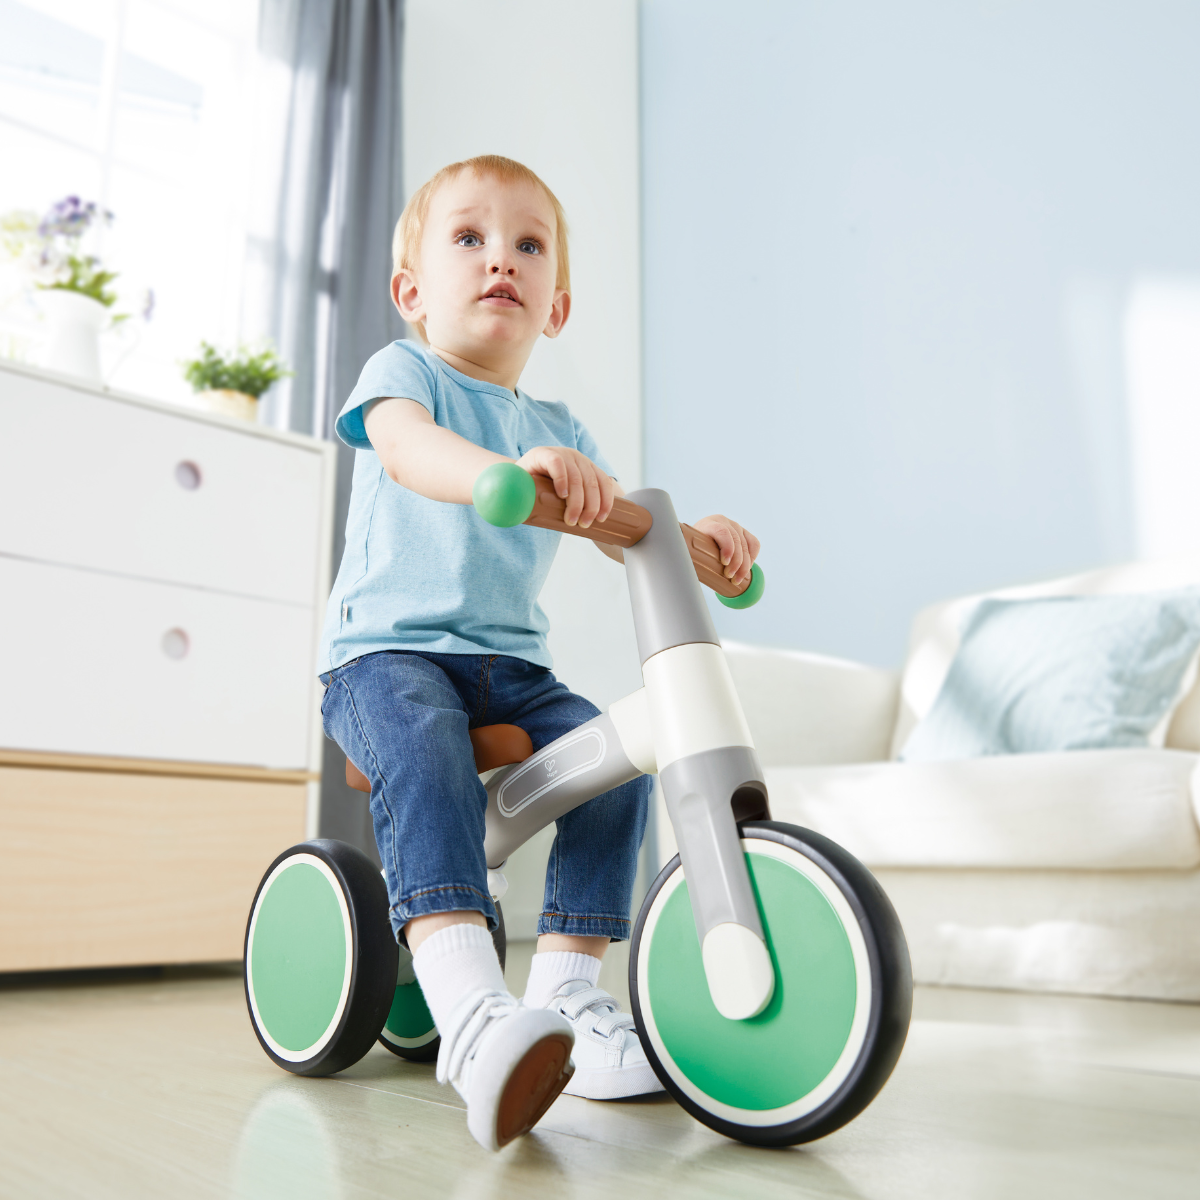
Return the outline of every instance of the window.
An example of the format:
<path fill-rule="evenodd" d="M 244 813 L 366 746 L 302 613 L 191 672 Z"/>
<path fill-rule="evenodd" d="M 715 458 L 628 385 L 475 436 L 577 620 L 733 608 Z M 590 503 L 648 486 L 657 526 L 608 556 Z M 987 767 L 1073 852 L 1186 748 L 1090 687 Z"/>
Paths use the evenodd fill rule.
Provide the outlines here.
<path fill-rule="evenodd" d="M 115 215 L 111 226 L 101 232 L 99 248 L 105 266 L 118 272 L 119 311 L 137 311 L 147 288 L 153 290 L 156 308 L 148 325 L 135 320 L 103 338 L 103 373 L 112 386 L 161 399 L 187 401 L 190 395 L 178 364 L 204 339 L 228 345 L 238 341 L 250 187 L 258 4 L 251 0 L 0 0 L 0 212 L 20 208 L 42 212 L 66 194 L 96 201 Z M 37 361 L 39 328 L 31 323 L 28 309 L 9 303 L 3 315 L 8 350 Z"/>

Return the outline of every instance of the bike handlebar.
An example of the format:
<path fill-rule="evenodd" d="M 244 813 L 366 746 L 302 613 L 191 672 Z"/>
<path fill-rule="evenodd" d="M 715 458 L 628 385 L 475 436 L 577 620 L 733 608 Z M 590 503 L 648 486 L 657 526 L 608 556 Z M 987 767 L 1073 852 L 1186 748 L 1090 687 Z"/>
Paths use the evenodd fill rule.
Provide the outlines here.
<path fill-rule="evenodd" d="M 588 529 L 567 525 L 563 519 L 566 502 L 557 496 L 550 480 L 544 476 L 533 476 L 514 463 L 496 463 L 482 471 L 474 484 L 473 501 L 481 516 L 495 526 L 510 527 L 523 523 L 623 548 L 637 543 L 652 526 L 652 516 L 646 509 L 624 498 L 616 498 L 607 521 L 594 523 Z M 738 588 L 724 573 L 718 546 L 712 538 L 682 522 L 681 529 L 699 581 L 714 590 L 723 604 L 733 608 L 746 608 L 757 602 L 763 594 L 765 582 L 761 568 L 755 563 L 749 584 Z"/>

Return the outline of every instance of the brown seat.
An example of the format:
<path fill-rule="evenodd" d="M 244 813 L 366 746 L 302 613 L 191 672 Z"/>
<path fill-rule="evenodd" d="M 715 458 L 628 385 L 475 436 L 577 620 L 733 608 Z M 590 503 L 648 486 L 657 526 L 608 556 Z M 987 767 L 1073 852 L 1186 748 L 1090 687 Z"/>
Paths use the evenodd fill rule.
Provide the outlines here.
<path fill-rule="evenodd" d="M 523 761 L 533 754 L 532 742 L 527 732 L 517 726 L 509 724 L 495 724 L 470 730 L 469 735 L 473 748 L 476 768 L 479 773 L 503 766 Z M 369 795 L 371 788 L 367 778 L 347 757 L 345 774 L 347 786 Z"/>

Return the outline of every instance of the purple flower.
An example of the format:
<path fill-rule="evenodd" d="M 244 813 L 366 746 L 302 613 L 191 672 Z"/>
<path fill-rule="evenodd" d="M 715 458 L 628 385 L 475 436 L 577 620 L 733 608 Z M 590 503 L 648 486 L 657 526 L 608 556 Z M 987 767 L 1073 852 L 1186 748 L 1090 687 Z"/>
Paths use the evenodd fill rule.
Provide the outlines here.
<path fill-rule="evenodd" d="M 39 234 L 44 238 L 62 237 L 78 240 L 95 224 L 111 222 L 112 213 L 102 209 L 93 201 L 84 202 L 77 196 L 72 195 L 64 198 L 53 205 L 43 218 L 39 227 Z"/>

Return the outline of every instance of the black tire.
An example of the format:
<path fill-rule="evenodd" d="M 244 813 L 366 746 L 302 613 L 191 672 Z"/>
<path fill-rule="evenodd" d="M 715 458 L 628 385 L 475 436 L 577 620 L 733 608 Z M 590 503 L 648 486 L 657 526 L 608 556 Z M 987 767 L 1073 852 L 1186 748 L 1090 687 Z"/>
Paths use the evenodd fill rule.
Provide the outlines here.
<path fill-rule="evenodd" d="M 410 1062 L 430 1062 L 436 1060 L 440 1046 L 440 1040 L 410 969 L 405 969 L 411 961 L 411 956 L 406 947 L 401 947 L 399 953 L 400 971 L 404 978 L 397 977 L 390 1009 L 379 1034 L 378 1043 L 394 1054 Z M 503 911 L 498 901 L 495 905 L 499 924 L 492 937 L 502 971 L 506 964 L 506 937 Z"/>
<path fill-rule="evenodd" d="M 776 971 L 793 970 L 759 1018 L 721 1025 L 701 974 L 669 981 L 665 973 L 671 963 L 699 962 L 699 946 L 685 891 L 672 901 L 683 884 L 678 855 L 657 876 L 638 915 L 631 942 L 629 982 L 634 1017 L 647 1056 L 667 1091 L 695 1118 L 728 1138 L 763 1146 L 788 1146 L 824 1137 L 857 1116 L 883 1088 L 903 1048 L 911 1018 L 912 980 L 907 944 L 891 902 L 865 866 L 838 845 L 811 831 L 773 821 L 752 821 L 739 826 L 751 862 L 768 857 L 793 868 L 803 883 L 788 882 L 776 869 L 776 896 L 787 894 L 779 888 L 810 888 L 828 902 L 829 914 L 814 900 L 813 954 L 818 937 L 828 936 L 836 950 L 840 931 L 847 947 L 819 979 L 802 967 L 805 945 L 786 935 L 790 913 L 803 913 L 806 905 L 790 906 L 768 896 L 757 876 L 756 889 Z M 815 1046 L 822 1064 L 812 1084 L 795 1074 L 795 1092 L 786 1092 L 788 1067 L 777 1067 L 796 1047 L 797 1017 L 807 1003 L 808 980 L 818 992 L 825 986 L 829 998 L 817 997 L 811 1009 L 836 1032 Z M 693 1010 L 726 1040 L 723 1048 L 710 1049 L 692 1018 Z M 764 1069 L 734 1058 L 751 1039 Z M 782 1082 L 769 1103 L 762 1078 L 773 1070 Z M 715 1064 L 718 1052 L 735 1064 L 733 1074 Z M 662 949 L 652 941 L 655 928 L 663 928 Z M 794 956 L 781 967 L 780 952 Z M 744 1069 L 745 1084 L 731 1076 Z M 839 971 L 849 983 L 833 982 Z"/>
<path fill-rule="evenodd" d="M 507 947 L 505 922 L 502 908 L 500 903 L 496 900 L 495 905 L 499 927 L 491 934 L 502 972 L 506 967 L 506 951 Z"/>
<path fill-rule="evenodd" d="M 378 869 L 358 848 L 334 840 L 315 840 L 290 847 L 273 862 L 260 883 L 249 915 L 244 945 L 244 978 L 247 1006 L 255 1033 L 266 1054 L 280 1067 L 299 1076 L 324 1076 L 339 1072 L 362 1058 L 374 1043 L 387 1018 L 396 980 L 398 948 L 389 924 L 387 893 Z"/>

